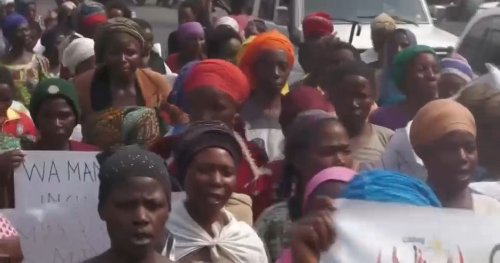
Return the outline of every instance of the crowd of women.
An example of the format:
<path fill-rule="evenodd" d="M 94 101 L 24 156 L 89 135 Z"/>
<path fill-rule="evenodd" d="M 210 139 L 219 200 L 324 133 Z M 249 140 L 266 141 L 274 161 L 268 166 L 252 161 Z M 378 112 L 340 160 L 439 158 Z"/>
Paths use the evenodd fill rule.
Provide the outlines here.
<path fill-rule="evenodd" d="M 130 9 L 121 2 L 57 1 L 57 8 L 41 21 L 37 16 L 35 0 L 0 0 L 0 17 L 2 32 L 0 70 L 0 200 L 3 208 L 14 208 L 13 172 L 24 160 L 24 150 L 59 151 L 100 151 L 97 157 L 100 162 L 98 208 L 99 216 L 106 224 L 111 243 L 111 249 L 85 262 L 285 262 L 317 262 L 321 252 L 335 243 L 332 199 L 341 198 L 470 210 L 479 215 L 500 216 L 499 193 L 500 157 L 500 89 L 497 85 L 475 84 L 474 74 L 466 59 L 455 53 L 440 59 L 432 48 L 420 45 L 412 31 L 397 28 L 397 23 L 386 13 L 376 17 L 371 24 L 373 49 L 361 54 L 350 44 L 337 39 L 330 15 L 319 12 L 308 15 L 303 22 L 303 40 L 296 56 L 294 46 L 284 34 L 266 28 L 264 22 L 248 15 L 249 1 L 230 1 L 229 15 L 216 18 L 212 16 L 212 0 L 185 0 L 178 7 L 178 29 L 169 35 L 167 57 L 163 59 L 155 48 L 151 24 L 142 19 L 133 18 Z M 6 254 L 14 263 L 23 261 L 17 232 L 4 218 L 0 218 L 0 255 Z M 288 83 L 290 73 L 297 60 L 304 72 L 300 81 Z M 492 182 L 488 192 L 474 187 L 476 182 Z"/>

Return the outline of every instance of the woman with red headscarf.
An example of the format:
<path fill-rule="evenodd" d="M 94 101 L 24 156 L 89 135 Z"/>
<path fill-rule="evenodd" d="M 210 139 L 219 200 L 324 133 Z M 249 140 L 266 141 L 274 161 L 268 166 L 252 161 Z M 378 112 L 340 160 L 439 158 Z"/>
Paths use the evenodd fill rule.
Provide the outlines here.
<path fill-rule="evenodd" d="M 287 82 L 288 77 L 293 66 L 295 58 L 293 45 L 287 37 L 277 31 L 270 31 L 256 36 L 248 45 L 241 56 L 240 67 L 249 80 L 252 90 L 249 98 L 242 107 L 240 115 L 245 122 L 245 127 L 247 138 L 266 150 L 270 160 L 274 160 L 282 158 L 282 143 L 284 138 L 279 121 L 279 117 L 281 110 L 281 91 Z"/>
<path fill-rule="evenodd" d="M 250 87 L 246 77 L 239 68 L 224 60 L 208 59 L 195 64 L 191 69 L 183 83 L 182 87 L 186 104 L 184 107 L 188 112 L 191 121 L 222 121 L 235 131 L 235 135 L 242 149 L 243 159 L 238 168 L 236 192 L 245 194 L 251 197 L 253 217 L 257 217 L 263 209 L 272 204 L 274 193 L 272 178 L 261 167 L 267 163 L 267 158 L 261 149 L 246 140 L 241 123 L 238 117 L 239 110 L 250 94 Z M 171 154 L 180 136 L 174 135 L 160 139 L 150 149 L 171 162 Z"/>

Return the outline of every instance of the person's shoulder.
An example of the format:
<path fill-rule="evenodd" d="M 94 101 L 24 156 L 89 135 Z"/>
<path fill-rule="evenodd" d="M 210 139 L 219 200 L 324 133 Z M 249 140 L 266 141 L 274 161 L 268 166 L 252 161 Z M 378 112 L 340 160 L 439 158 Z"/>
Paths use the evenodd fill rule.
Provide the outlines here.
<path fill-rule="evenodd" d="M 288 203 L 287 201 L 284 201 L 277 203 L 265 209 L 261 214 L 257 220 L 255 224 L 255 228 L 258 229 L 265 228 L 270 225 L 274 222 L 285 222 L 289 217 L 288 207 Z"/>
<path fill-rule="evenodd" d="M 375 133 L 380 140 L 386 144 L 390 141 L 394 134 L 394 131 L 385 127 L 380 126 L 375 124 L 372 124 L 373 129 Z"/>

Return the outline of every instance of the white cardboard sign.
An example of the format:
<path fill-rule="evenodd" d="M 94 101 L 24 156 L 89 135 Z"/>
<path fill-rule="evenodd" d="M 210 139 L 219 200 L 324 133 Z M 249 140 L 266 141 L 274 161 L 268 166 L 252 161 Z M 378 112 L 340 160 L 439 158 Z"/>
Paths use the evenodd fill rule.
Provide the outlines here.
<path fill-rule="evenodd" d="M 37 207 L 49 203 L 71 204 L 91 201 L 96 205 L 97 201 L 99 180 L 98 179 L 99 165 L 95 157 L 97 153 L 93 152 L 51 151 L 26 151 L 25 162 L 14 172 L 15 207 L 19 209 Z"/>
<path fill-rule="evenodd" d="M 338 200 L 336 204 L 337 210 L 334 216 L 334 220 L 337 233 L 337 240 L 334 246 L 321 256 L 321 263 L 340 263 L 363 262 L 386 263 L 500 263 L 500 217 L 484 217 L 478 216 L 469 211 L 463 210 L 414 207 L 390 204 L 345 200 Z"/>

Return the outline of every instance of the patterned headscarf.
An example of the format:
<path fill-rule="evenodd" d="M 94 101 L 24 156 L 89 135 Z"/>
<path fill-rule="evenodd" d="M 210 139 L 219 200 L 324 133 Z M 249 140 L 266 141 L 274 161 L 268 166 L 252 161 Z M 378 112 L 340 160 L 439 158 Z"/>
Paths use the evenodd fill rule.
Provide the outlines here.
<path fill-rule="evenodd" d="M 184 86 L 194 66 L 200 62 L 198 61 L 192 61 L 183 66 L 180 71 L 174 83 L 173 88 L 168 98 L 168 102 L 177 106 L 184 112 L 188 114 L 190 113 L 189 106 L 186 99 L 184 92 Z"/>
<path fill-rule="evenodd" d="M 319 38 L 328 35 L 332 34 L 334 30 L 334 27 L 331 16 L 327 13 L 323 12 L 316 12 L 310 14 L 304 18 L 303 23 L 303 34 L 305 39 L 312 38 Z"/>
<path fill-rule="evenodd" d="M 0 240 L 17 237 L 19 236 L 18 233 L 9 220 L 3 216 L 0 215 Z"/>
<path fill-rule="evenodd" d="M 95 51 L 96 63 L 100 63 L 104 62 L 104 55 L 106 44 L 109 43 L 109 36 L 113 34 L 118 32 L 127 34 L 138 40 L 140 45 L 141 49 L 144 47 L 145 41 L 143 35 L 143 31 L 141 27 L 137 23 L 130 19 L 121 17 L 117 17 L 109 20 L 107 24 L 102 27 L 98 33 L 95 39 L 95 46 L 94 44 Z"/>

